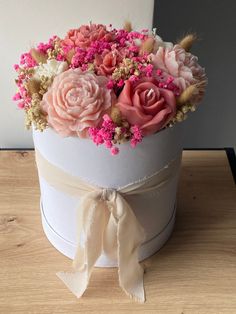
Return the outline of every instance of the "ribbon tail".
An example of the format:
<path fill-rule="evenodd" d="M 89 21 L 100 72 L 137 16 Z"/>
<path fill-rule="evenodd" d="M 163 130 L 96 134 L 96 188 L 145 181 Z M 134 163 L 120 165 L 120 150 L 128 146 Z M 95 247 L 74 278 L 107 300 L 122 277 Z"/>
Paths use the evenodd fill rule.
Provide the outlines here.
<path fill-rule="evenodd" d="M 86 277 L 85 272 L 81 272 L 80 271 L 72 273 L 66 272 L 60 272 L 56 273 L 57 277 L 62 280 L 62 281 L 73 294 L 78 298 L 80 298 L 84 293 L 88 285 L 88 278 L 86 281 Z"/>
<path fill-rule="evenodd" d="M 82 296 L 87 288 L 94 265 L 101 254 L 102 250 L 102 242 L 104 230 L 107 223 L 107 219 L 106 210 L 104 210 L 105 203 L 101 199 L 101 192 L 91 192 L 81 199 L 80 205 L 78 209 L 83 211 L 83 222 L 85 237 L 85 242 L 83 248 L 79 242 L 77 250 L 73 263 L 75 270 L 74 272 L 58 272 L 57 275 L 63 282 L 72 293 L 78 298 Z"/>
<path fill-rule="evenodd" d="M 140 245 L 144 242 L 145 238 L 144 230 L 138 221 L 130 206 L 126 201 L 121 195 L 117 193 L 116 204 L 116 214 L 118 218 L 117 223 L 117 234 L 118 250 L 119 282 L 120 286 L 128 296 L 137 301 L 142 303 L 145 302 L 145 295 L 143 277 L 144 273 L 144 269 L 139 263 L 138 257 Z"/>

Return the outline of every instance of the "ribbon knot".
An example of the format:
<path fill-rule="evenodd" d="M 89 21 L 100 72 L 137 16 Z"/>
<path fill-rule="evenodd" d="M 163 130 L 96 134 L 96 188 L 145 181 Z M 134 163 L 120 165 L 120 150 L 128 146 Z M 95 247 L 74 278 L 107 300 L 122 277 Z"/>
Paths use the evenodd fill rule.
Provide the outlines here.
<path fill-rule="evenodd" d="M 102 199 L 106 201 L 109 201 L 115 198 L 116 196 L 116 191 L 117 190 L 113 189 L 106 188 L 102 190 Z"/>
<path fill-rule="evenodd" d="M 103 252 L 108 256 L 116 259 L 118 263 L 119 284 L 126 294 L 140 302 L 145 302 L 145 296 L 143 282 L 143 275 L 144 271 L 138 260 L 139 248 L 145 239 L 144 231 L 137 219 L 132 209 L 126 200 L 124 196 L 151 192 L 159 190 L 169 183 L 177 175 L 181 160 L 181 155 L 174 159 L 165 167 L 151 176 L 130 184 L 117 190 L 96 187 L 89 184 L 84 181 L 65 172 L 49 162 L 35 149 L 37 164 L 39 175 L 43 177 L 50 185 L 59 190 L 72 196 L 79 197 L 79 202 L 77 210 L 77 223 L 78 241 L 76 254 L 73 263 L 74 272 L 69 273 L 61 272 L 56 274 L 65 284 L 78 298 L 81 297 L 87 288 L 94 265 Z M 81 235 L 84 235 L 84 243 L 81 243 Z"/>

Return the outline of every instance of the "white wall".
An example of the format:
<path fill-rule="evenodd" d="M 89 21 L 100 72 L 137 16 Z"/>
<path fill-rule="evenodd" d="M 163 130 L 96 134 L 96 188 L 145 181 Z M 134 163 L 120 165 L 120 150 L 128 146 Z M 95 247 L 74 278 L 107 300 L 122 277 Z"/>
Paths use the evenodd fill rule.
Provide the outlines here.
<path fill-rule="evenodd" d="M 0 0 L 0 148 L 24 148 L 33 147 L 31 132 L 24 130 L 24 112 L 17 108 L 16 103 L 11 100 L 12 96 L 15 92 L 16 88 L 14 83 L 15 75 L 12 65 L 18 62 L 20 54 L 29 50 L 31 46 L 41 41 L 47 41 L 50 36 L 56 34 L 63 37 L 68 29 L 77 27 L 90 21 L 97 23 L 111 24 L 115 27 L 121 27 L 126 19 L 131 20 L 135 29 L 152 28 L 153 4 L 155 0 L 48 0 Z"/>

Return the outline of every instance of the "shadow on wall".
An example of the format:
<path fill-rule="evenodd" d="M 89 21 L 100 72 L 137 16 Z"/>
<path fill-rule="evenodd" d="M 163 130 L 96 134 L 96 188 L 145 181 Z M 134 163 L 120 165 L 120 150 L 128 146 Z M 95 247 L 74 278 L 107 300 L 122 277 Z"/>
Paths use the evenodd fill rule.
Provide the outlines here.
<path fill-rule="evenodd" d="M 189 30 L 197 33 L 200 39 L 192 49 L 192 53 L 198 55 L 200 64 L 205 67 L 209 81 L 206 95 L 203 102 L 198 109 L 186 122 L 186 133 L 184 147 L 188 148 L 215 147 L 234 147 L 236 150 L 236 126 L 235 119 L 236 113 L 235 96 L 235 82 L 236 64 L 235 60 L 236 40 L 236 21 L 235 17 L 236 7 L 236 2 L 232 0 L 225 2 L 218 0 L 200 0 L 196 2 L 185 0 L 172 1 L 170 8 L 170 3 L 164 0 L 159 0 L 155 2 L 153 26 L 157 28 L 157 33 L 166 41 L 174 41 Z"/>

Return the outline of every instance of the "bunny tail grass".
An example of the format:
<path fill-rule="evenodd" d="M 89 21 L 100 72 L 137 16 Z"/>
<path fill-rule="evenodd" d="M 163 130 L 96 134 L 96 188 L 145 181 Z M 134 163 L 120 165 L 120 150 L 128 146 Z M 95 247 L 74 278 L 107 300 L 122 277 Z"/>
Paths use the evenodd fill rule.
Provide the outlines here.
<path fill-rule="evenodd" d="M 150 37 L 146 39 L 142 44 L 140 48 L 139 54 L 141 55 L 145 53 L 149 54 L 150 53 L 153 51 L 155 41 L 153 37 Z"/>
<path fill-rule="evenodd" d="M 47 55 L 42 53 L 37 50 L 33 48 L 30 51 L 30 53 L 32 57 L 38 64 L 41 63 L 46 63 L 47 61 Z"/>
<path fill-rule="evenodd" d="M 132 30 L 132 23 L 129 21 L 125 21 L 124 26 L 124 30 L 128 31 L 126 32 L 131 32 Z"/>
<path fill-rule="evenodd" d="M 111 118 L 113 121 L 114 122 L 118 125 L 120 125 L 122 122 L 122 118 L 120 110 L 116 107 L 113 106 L 111 110 Z"/>
<path fill-rule="evenodd" d="M 193 44 L 197 39 L 198 38 L 196 34 L 195 33 L 191 33 L 189 34 L 188 34 L 178 41 L 178 43 L 181 47 L 187 51 L 191 51 L 190 50 Z"/>
<path fill-rule="evenodd" d="M 34 94 L 39 92 L 40 88 L 40 82 L 36 80 L 34 80 L 32 79 L 28 81 L 26 85 L 26 88 L 31 96 Z"/>
<path fill-rule="evenodd" d="M 183 91 L 181 95 L 177 98 L 177 104 L 181 106 L 182 105 L 188 102 L 189 102 L 189 101 L 198 91 L 198 89 L 197 84 L 193 84 L 195 85 L 191 85 Z"/>

